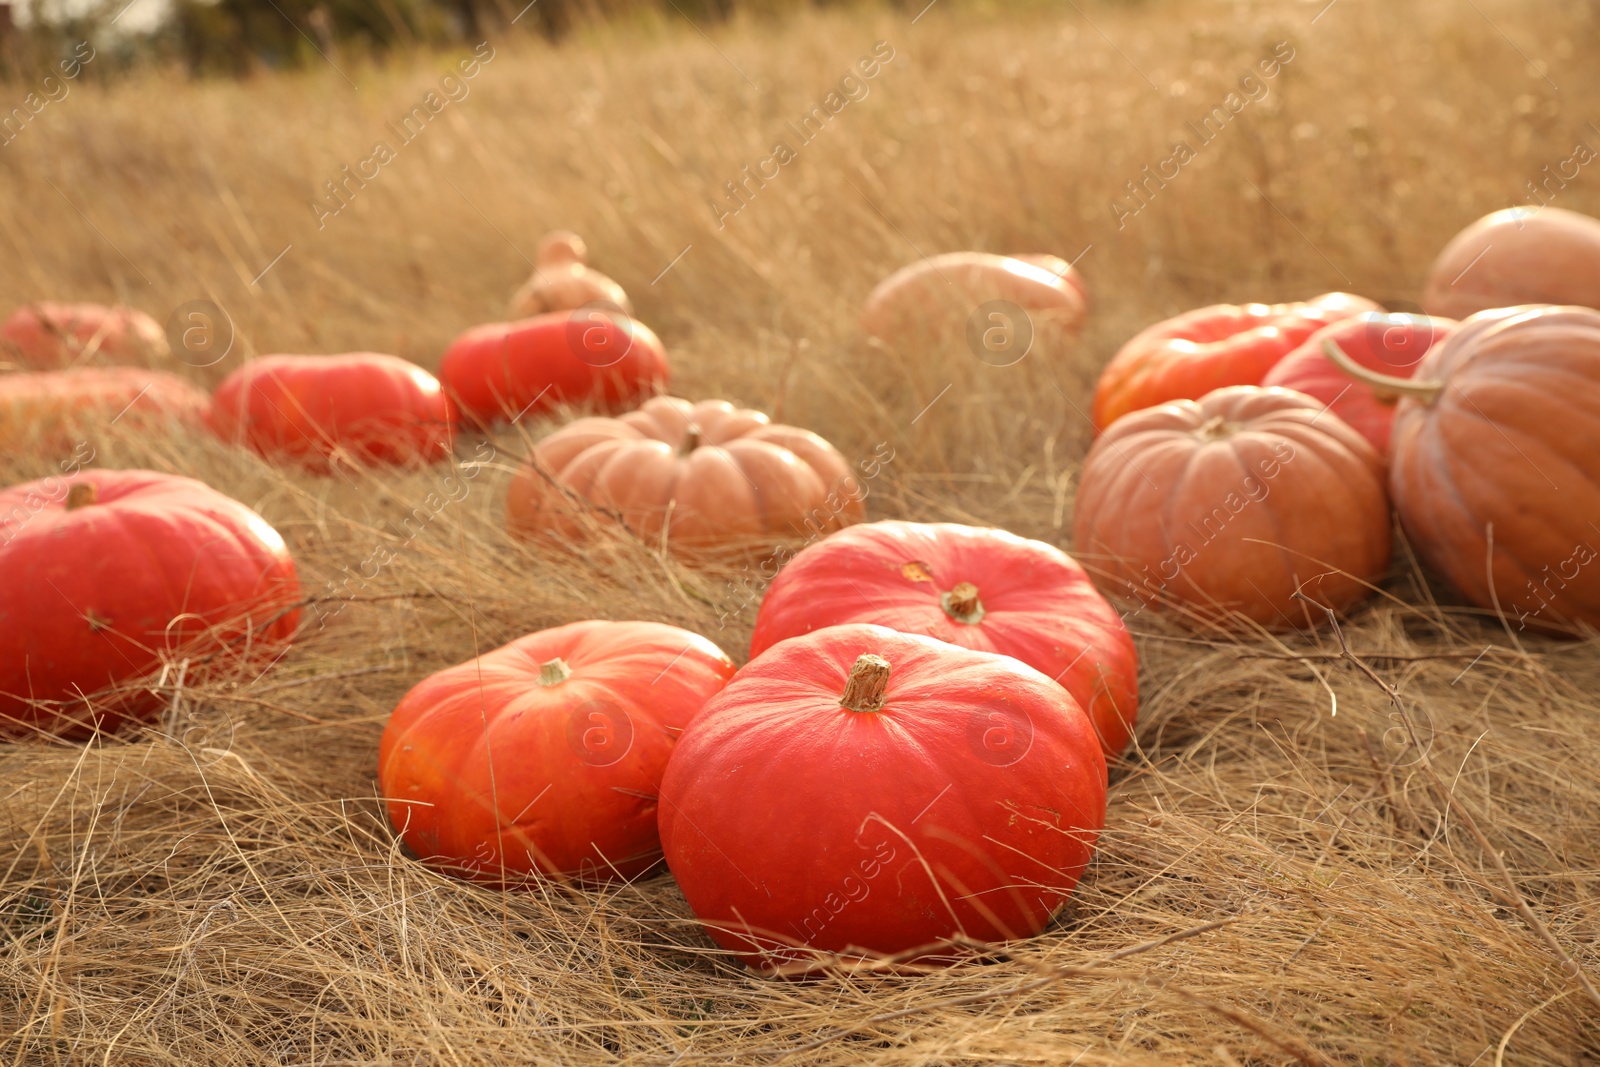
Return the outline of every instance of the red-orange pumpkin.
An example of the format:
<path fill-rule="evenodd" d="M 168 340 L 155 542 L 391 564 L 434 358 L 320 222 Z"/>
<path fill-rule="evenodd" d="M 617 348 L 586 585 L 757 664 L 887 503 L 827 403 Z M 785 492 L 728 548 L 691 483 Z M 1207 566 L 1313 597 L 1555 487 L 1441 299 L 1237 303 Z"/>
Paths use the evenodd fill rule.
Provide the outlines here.
<path fill-rule="evenodd" d="M 466 416 L 485 424 L 548 411 L 563 403 L 592 403 L 607 411 L 624 411 L 667 386 L 670 371 L 662 343 L 646 325 L 623 314 L 590 307 L 577 311 L 553 312 L 510 323 L 496 323 L 476 327 L 457 337 L 443 356 L 438 377 Z"/>
<path fill-rule="evenodd" d="M 1216 305 L 1197 309 L 1146 328 L 1125 343 L 1101 374 L 1094 397 L 1092 417 L 1095 428 L 1101 431 L 1129 412 L 1180 399 L 1195 399 L 1225 386 L 1260 384 L 1269 370 L 1316 331 L 1337 320 L 1381 308 L 1364 298 L 1334 291 L 1301 303 L 1282 304 Z"/>
<path fill-rule="evenodd" d="M 1483 310 L 1529 304 L 1600 306 L 1600 220 L 1561 208 L 1543 207 L 1535 210 L 1514 208 L 1497 211 L 1473 223 L 1451 240 L 1432 264 L 1421 303 L 1430 314 L 1459 319 Z"/>
<path fill-rule="evenodd" d="M 195 480 L 147 471 L 86 471 L 67 478 L 48 478 L 0 490 L 0 725 L 76 737 L 93 728 L 113 730 L 126 720 L 155 718 L 167 700 L 141 683 L 165 663 L 190 683 L 240 666 L 257 674 L 293 636 L 299 619 L 297 571 L 282 539 L 255 511 Z"/>
<path fill-rule="evenodd" d="M 1485 311 L 1467 318 L 1450 338 L 1427 354 L 1412 380 L 1385 379 L 1354 369 L 1372 384 L 1403 394 L 1395 417 L 1390 474 L 1390 490 L 1407 536 L 1421 558 L 1478 605 L 1496 613 L 1517 629 L 1569 629 L 1579 623 L 1600 627 L 1600 426 L 1600 311 L 1582 307 L 1532 306 Z"/>
<path fill-rule="evenodd" d="M 583 512 L 615 518 L 646 542 L 692 552 L 834 530 L 864 517 L 863 493 L 848 464 L 831 444 L 811 431 L 771 422 L 765 414 L 718 400 L 691 401 L 661 396 L 618 418 L 588 417 L 574 421 L 541 440 L 509 488 L 508 517 L 512 531 L 523 536 L 551 535 L 577 541 L 588 527 L 577 516 Z"/>
<path fill-rule="evenodd" d="M 705 637 L 660 623 L 585 621 L 531 634 L 468 662 L 436 673 L 412 688 L 394 711 L 379 744 L 379 781 L 394 828 L 423 862 L 467 879 L 497 886 L 523 885 L 540 875 L 590 882 L 635 877 L 659 861 L 661 853 L 656 821 L 659 785 L 672 745 L 689 721 L 735 672 L 733 662 Z"/>
<path fill-rule="evenodd" d="M 784 565 L 762 599 L 751 643 L 752 658 L 782 640 L 829 626 L 851 623 L 874 623 L 904 632 L 925 634 L 960 646 L 1016 657 L 1064 686 L 1088 713 L 1108 758 L 1119 756 L 1130 739 L 1137 712 L 1137 666 L 1134 645 L 1123 622 L 1077 562 L 1053 546 L 999 530 L 944 523 L 882 522 L 852 526 L 809 546 Z"/>
<path fill-rule="evenodd" d="M 872 625 L 844 625 L 783 641 L 750 662 L 690 724 L 673 755 L 662 784 L 659 820 L 666 859 L 690 906 L 715 940 L 758 968 L 769 969 L 822 952 L 950 958 L 950 939 L 1009 940 L 1038 934 L 1076 887 L 1104 823 L 1107 781 L 1104 758 L 1087 717 L 1063 688 L 1016 660 Z"/>
<path fill-rule="evenodd" d="M 1058 337 L 1077 334 L 1088 313 L 1087 292 L 1080 276 L 1066 261 L 1054 256 L 1033 254 L 1008 256 L 977 252 L 952 252 L 925 258 L 903 268 L 881 281 L 866 298 L 862 324 L 867 332 L 888 341 L 965 331 L 972 316 L 986 303 L 1002 301 L 1025 311 L 1035 331 L 1053 331 Z M 978 332 L 990 327 L 990 321 L 984 317 Z"/>
<path fill-rule="evenodd" d="M 521 319 L 548 312 L 573 310 L 596 303 L 615 308 L 626 314 L 632 315 L 632 305 L 623 288 L 607 276 L 587 265 L 587 247 L 579 235 L 566 231 L 553 231 L 542 239 L 535 253 L 535 269 L 525 284 L 514 294 L 509 306 L 510 316 Z"/>
<path fill-rule="evenodd" d="M 396 356 L 372 353 L 355 353 L 332 356 L 270 355 L 251 360 L 229 375 L 216 389 L 209 423 L 219 438 L 248 447 L 269 459 L 287 460 L 324 473 L 336 462 L 372 465 L 405 465 L 435 462 L 451 454 L 455 418 L 453 408 L 437 380 L 425 370 Z"/>
<path fill-rule="evenodd" d="M 1368 439 L 1381 454 L 1387 455 L 1397 395 L 1355 381 L 1326 357 L 1323 343 L 1331 340 L 1362 367 L 1396 377 L 1409 378 L 1431 347 L 1443 341 L 1458 325 L 1455 320 L 1393 313 L 1368 312 L 1324 326 L 1270 370 L 1260 384 L 1299 391 L 1324 402 L 1328 408 Z"/>
<path fill-rule="evenodd" d="M 0 327 L 0 342 L 22 365 L 44 371 L 88 362 L 147 363 L 170 353 L 162 327 L 146 313 L 123 306 L 110 307 L 88 303 L 61 303 L 45 301 L 18 308 Z"/>
<path fill-rule="evenodd" d="M 71 451 L 80 433 L 90 433 L 103 426 L 154 428 L 170 424 L 201 427 L 211 404 L 210 398 L 202 389 L 170 373 L 133 367 L 86 367 L 71 370 L 16 373 L 0 376 L 0 451 L 28 448 L 53 454 Z"/>
<path fill-rule="evenodd" d="M 1135 412 L 1115 422 L 1092 447 L 1081 474 L 1074 520 L 1074 547 L 1081 559 L 1099 558 L 1099 578 L 1106 593 L 1155 608 L 1178 608 L 1184 619 L 1199 624 L 1254 622 L 1272 629 L 1322 622 L 1322 614 L 1292 598 L 1297 589 L 1318 603 L 1343 611 L 1365 597 L 1386 571 L 1392 545 L 1382 459 L 1369 442 L 1313 398 L 1286 390 L 1240 386 Z"/>

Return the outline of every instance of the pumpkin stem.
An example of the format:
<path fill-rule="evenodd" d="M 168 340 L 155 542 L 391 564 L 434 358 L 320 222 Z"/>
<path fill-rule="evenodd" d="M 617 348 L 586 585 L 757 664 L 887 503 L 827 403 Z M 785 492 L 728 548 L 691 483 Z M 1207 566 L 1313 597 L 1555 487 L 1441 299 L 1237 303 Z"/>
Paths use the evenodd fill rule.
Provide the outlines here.
<path fill-rule="evenodd" d="M 1380 400 L 1392 400 L 1409 397 L 1431 404 L 1445 388 L 1444 381 L 1407 379 L 1380 373 L 1359 365 L 1331 338 L 1323 340 L 1323 354 L 1347 376 L 1370 387 Z"/>
<path fill-rule="evenodd" d="M 956 621 L 968 624 L 976 624 L 984 617 L 985 610 L 980 599 L 977 587 L 971 583 L 962 582 L 941 595 L 941 608 Z"/>
<path fill-rule="evenodd" d="M 885 692 L 890 673 L 890 663 L 882 657 L 872 654 L 863 654 L 858 659 L 852 669 L 840 702 L 841 706 L 853 712 L 875 712 L 881 710 L 885 700 Z"/>
<path fill-rule="evenodd" d="M 704 443 L 700 428 L 695 424 L 691 423 L 687 428 L 686 435 L 680 448 L 680 454 L 688 455 Z"/>
<path fill-rule="evenodd" d="M 69 489 L 65 504 L 66 510 L 73 510 L 96 503 L 97 491 L 95 484 L 88 482 L 80 482 L 72 485 Z"/>
<path fill-rule="evenodd" d="M 540 664 L 540 673 L 537 685 L 541 687 L 547 687 L 557 685 L 565 681 L 572 675 L 570 667 L 559 657 Z"/>
<path fill-rule="evenodd" d="M 1223 439 L 1230 436 L 1239 429 L 1238 424 L 1231 423 L 1222 416 L 1218 415 L 1211 417 L 1195 431 L 1198 436 L 1207 441 Z"/>

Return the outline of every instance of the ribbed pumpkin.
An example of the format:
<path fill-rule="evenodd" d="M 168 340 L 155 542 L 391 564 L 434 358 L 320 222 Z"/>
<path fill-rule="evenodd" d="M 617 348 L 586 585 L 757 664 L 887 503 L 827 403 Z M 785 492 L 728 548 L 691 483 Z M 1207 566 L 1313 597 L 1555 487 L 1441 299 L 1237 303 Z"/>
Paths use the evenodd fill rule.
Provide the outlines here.
<path fill-rule="evenodd" d="M 548 312 L 572 310 L 594 303 L 606 304 L 631 316 L 632 304 L 622 287 L 604 274 L 587 265 L 587 246 L 580 236 L 568 231 L 553 231 L 542 238 L 535 252 L 535 268 L 531 276 L 513 296 L 509 306 L 512 318 L 525 318 Z"/>
<path fill-rule="evenodd" d="M 452 445 L 455 413 L 439 382 L 424 369 L 397 357 L 373 352 L 328 356 L 270 355 L 250 360 L 227 377 L 216 389 L 209 423 L 223 440 L 244 445 L 267 458 L 287 461 L 326 473 L 336 461 L 367 465 L 406 465 L 435 462 L 448 456 Z"/>
<path fill-rule="evenodd" d="M 166 425 L 202 426 L 211 402 L 205 391 L 183 379 L 165 372 L 131 367 L 88 367 L 69 370 L 18 373 L 0 376 L 0 452 L 26 448 L 51 454 L 70 451 L 78 439 L 102 427 L 117 426 L 153 429 Z"/>
<path fill-rule="evenodd" d="M 1000 300 L 1017 306 L 1027 313 L 1035 331 L 1054 331 L 1059 337 L 1077 334 L 1089 312 L 1086 291 L 1080 275 L 1064 260 L 1050 255 L 1023 255 L 1007 256 L 977 252 L 952 252 L 925 258 L 896 271 L 873 288 L 865 303 L 862 323 L 867 332 L 889 342 L 965 331 L 973 314 L 984 304 Z"/>
<path fill-rule="evenodd" d="M 1578 622 L 1600 627 L 1600 428 L 1600 311 L 1584 307 L 1533 306 L 1491 310 L 1470 316 L 1446 342 L 1428 354 L 1411 380 L 1382 379 L 1358 367 L 1349 370 L 1373 385 L 1403 394 L 1395 417 L 1390 474 L 1391 491 L 1406 534 L 1421 559 L 1478 605 L 1504 617 L 1516 629 L 1568 629 Z"/>
<path fill-rule="evenodd" d="M 1216 305 L 1197 309 L 1146 328 L 1125 343 L 1100 375 L 1094 398 L 1092 417 L 1098 431 L 1129 412 L 1180 399 L 1196 399 L 1225 386 L 1259 384 L 1276 363 L 1328 323 L 1365 312 L 1382 310 L 1375 303 L 1352 294 L 1332 292 L 1301 303 L 1278 304 Z"/>
<path fill-rule="evenodd" d="M 1421 303 L 1429 314 L 1460 319 L 1482 310 L 1529 304 L 1600 306 L 1600 220 L 1561 208 L 1543 207 L 1536 210 L 1513 208 L 1495 212 L 1469 225 L 1449 242 L 1432 265 Z"/>
<path fill-rule="evenodd" d="M 413 853 L 426 863 L 460 877 L 496 886 L 523 885 L 539 875 L 590 882 L 637 877 L 661 858 L 657 821 L 658 790 L 673 744 L 688 723 L 735 672 L 733 663 L 709 639 L 656 622 L 583 621 L 535 633 L 423 680 L 402 699 L 385 728 L 379 751 L 379 781 L 392 823 Z"/>
<path fill-rule="evenodd" d="M 606 411 L 626 410 L 652 394 L 664 390 L 670 377 L 667 358 L 660 340 L 646 325 L 621 313 L 588 306 L 582 310 L 553 312 L 518 321 L 478 326 L 463 333 L 450 346 L 440 362 L 439 379 L 466 416 L 484 425 L 548 411 L 564 403 L 591 403 Z"/>
<path fill-rule="evenodd" d="M 1365 436 L 1381 454 L 1387 455 L 1397 394 L 1354 381 L 1325 355 L 1324 342 L 1331 340 L 1362 367 L 1398 378 L 1409 378 L 1431 347 L 1443 341 L 1459 324 L 1454 320 L 1404 314 L 1368 312 L 1328 325 L 1314 334 L 1268 372 L 1261 384 L 1299 391 L 1322 401 L 1332 412 Z"/>
<path fill-rule="evenodd" d="M 1093 446 L 1081 472 L 1074 521 L 1074 549 L 1082 559 L 1098 558 L 1097 576 L 1107 593 L 1155 609 L 1182 608 L 1181 617 L 1197 625 L 1255 623 L 1271 628 L 1290 628 L 1323 621 L 1320 613 L 1292 599 L 1298 589 L 1318 603 L 1342 610 L 1363 599 L 1386 571 L 1392 542 L 1382 459 L 1369 442 L 1313 398 L 1287 390 L 1240 386 L 1135 412 L 1115 422 Z"/>
<path fill-rule="evenodd" d="M 299 619 L 297 570 L 280 535 L 253 510 L 197 481 L 150 471 L 108 469 L 31 482 L 0 491 L 0 728 L 33 728 L 72 737 L 96 727 L 110 731 L 128 719 L 153 719 L 167 703 L 165 697 L 137 684 L 163 665 L 189 662 L 182 675 L 190 683 L 234 669 L 257 675 L 293 636 Z"/>
<path fill-rule="evenodd" d="M 864 517 L 864 495 L 849 466 L 832 445 L 811 431 L 771 422 L 765 414 L 715 399 L 696 402 L 659 396 L 619 418 L 589 417 L 577 420 L 543 438 L 509 486 L 508 517 L 512 531 L 523 536 L 553 535 L 568 540 L 580 539 L 587 527 L 578 514 L 612 517 L 647 542 L 690 553 L 836 530 Z"/>
<path fill-rule="evenodd" d="M 782 567 L 762 598 L 751 644 L 752 658 L 782 640 L 833 625 L 870 622 L 908 633 L 920 633 L 961 646 L 1016 657 L 1064 686 L 1088 713 L 1109 759 L 1126 748 L 1138 710 L 1137 655 L 1125 625 L 1077 562 L 1053 546 L 996 529 L 952 524 L 885 521 L 849 527 L 807 547 Z"/>
<path fill-rule="evenodd" d="M 160 325 L 148 315 L 133 308 L 85 303 L 62 303 L 46 301 L 20 307 L 0 327 L 0 344 L 24 366 L 45 371 L 83 363 L 147 363 L 170 354 L 167 339 Z"/>
<path fill-rule="evenodd" d="M 659 820 L 666 859 L 689 905 L 714 939 L 757 968 L 770 970 L 821 952 L 946 958 L 960 953 L 941 943 L 958 937 L 995 942 L 1037 935 L 1066 901 L 1084 871 L 1104 822 L 1107 780 L 1104 758 L 1087 717 L 1063 688 L 1017 660 L 872 625 L 844 625 L 780 642 L 746 665 L 685 729 L 662 781 Z"/>

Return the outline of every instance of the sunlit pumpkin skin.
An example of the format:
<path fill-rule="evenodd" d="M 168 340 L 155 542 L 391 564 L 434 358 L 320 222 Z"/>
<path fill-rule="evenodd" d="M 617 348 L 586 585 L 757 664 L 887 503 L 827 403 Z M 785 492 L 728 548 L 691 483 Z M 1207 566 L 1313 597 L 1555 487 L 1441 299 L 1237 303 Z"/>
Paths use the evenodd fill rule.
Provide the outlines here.
<path fill-rule="evenodd" d="M 1389 485 L 1407 537 L 1423 561 L 1478 605 L 1503 616 L 1514 630 L 1571 628 L 1576 622 L 1600 627 L 1600 442 L 1600 311 L 1581 307 L 1532 306 L 1485 311 L 1467 318 L 1449 339 L 1428 354 L 1407 386 L 1419 395 L 1402 399 L 1396 409 Z"/>
<path fill-rule="evenodd" d="M 81 435 L 91 435 L 101 427 L 117 426 L 156 429 L 169 426 L 202 427 L 211 404 L 210 397 L 196 385 L 167 372 L 130 367 L 85 367 L 70 370 L 30 372 L 0 375 L 0 452 L 23 448 L 53 454 L 71 451 Z"/>
<path fill-rule="evenodd" d="M 866 332 L 890 342 L 901 338 L 965 332 L 971 315 L 987 302 L 1004 300 L 1025 310 L 1036 331 L 1054 331 L 1061 336 L 1071 336 L 1080 331 L 1088 311 L 1088 300 L 1081 276 L 1065 261 L 1050 255 L 1005 256 L 978 252 L 952 252 L 925 258 L 903 268 L 881 281 L 866 299 L 862 321 Z"/>
<path fill-rule="evenodd" d="M 1081 474 L 1074 518 L 1074 550 L 1088 561 L 1107 595 L 1174 615 L 1196 626 L 1258 624 L 1274 630 L 1323 622 L 1323 613 L 1292 598 L 1297 589 L 1315 602 L 1343 611 L 1363 599 L 1388 568 L 1391 530 L 1383 460 L 1370 443 L 1312 397 L 1286 390 L 1240 386 L 1135 412 L 1115 422 L 1092 447 Z"/>
<path fill-rule="evenodd" d="M 690 907 L 716 941 L 759 969 L 772 970 L 822 951 L 850 956 L 888 954 L 937 959 L 955 954 L 940 944 L 958 936 L 996 942 L 1036 935 L 1068 898 L 1088 862 L 1105 817 L 1107 769 L 1093 726 L 1066 690 L 1019 661 L 873 625 L 844 625 L 783 641 L 751 661 L 687 728 L 672 757 L 661 789 L 660 828 L 667 861 Z"/>
<path fill-rule="evenodd" d="M 125 306 L 111 307 L 88 303 L 62 303 L 45 301 L 23 306 L 11 314 L 0 327 L 0 346 L 22 366 L 40 370 L 52 370 L 80 364 L 124 363 L 145 364 L 169 355 L 169 345 L 161 326 L 146 313 Z"/>
<path fill-rule="evenodd" d="M 560 404 L 592 404 L 604 411 L 624 411 L 666 388 L 670 375 L 666 354 L 659 339 L 645 324 L 622 314 L 591 307 L 576 311 L 553 312 L 518 321 L 477 326 L 458 337 L 443 356 L 438 377 L 465 415 L 483 424 L 510 421 L 551 410 Z"/>
<path fill-rule="evenodd" d="M 832 445 L 811 431 L 771 422 L 765 414 L 715 399 L 696 402 L 659 396 L 619 418 L 583 417 L 543 438 L 512 482 L 508 494 L 508 520 L 513 533 L 526 537 L 549 535 L 577 542 L 591 526 L 582 517 L 614 517 L 644 541 L 691 553 L 829 532 L 864 518 L 864 494 L 849 465 Z"/>
<path fill-rule="evenodd" d="M 1323 327 L 1267 372 L 1261 384 L 1299 391 L 1322 401 L 1334 413 L 1369 440 L 1381 454 L 1387 455 L 1397 397 L 1353 380 L 1330 361 L 1323 351 L 1322 342 L 1332 339 L 1358 364 L 1394 377 L 1409 378 L 1432 346 L 1441 343 L 1459 324 L 1454 320 L 1398 313 L 1368 312 Z"/>
<path fill-rule="evenodd" d="M 328 356 L 270 355 L 251 360 L 229 375 L 216 389 L 209 424 L 221 439 L 246 446 L 264 457 L 327 472 L 335 462 L 364 465 L 414 465 L 437 461 L 451 454 L 455 419 L 453 407 L 433 374 L 399 357 L 374 353 L 354 353 Z"/>
<path fill-rule="evenodd" d="M 1147 327 L 1122 346 L 1100 376 L 1094 396 L 1092 418 L 1098 432 L 1129 412 L 1180 399 L 1196 399 L 1216 389 L 1237 385 L 1258 385 L 1277 362 L 1329 323 L 1365 312 L 1383 310 L 1371 300 L 1335 291 L 1301 303 L 1278 304 L 1216 305 L 1197 309 Z"/>
<path fill-rule="evenodd" d="M 1055 547 L 1001 530 L 946 523 L 926 524 L 891 520 L 849 527 L 803 549 L 781 569 L 763 595 L 750 648 L 752 658 L 782 640 L 833 625 L 869 622 L 907 633 L 920 633 L 967 648 L 1013 656 L 1063 685 L 1089 716 L 1108 758 L 1119 756 L 1129 742 L 1137 711 L 1137 663 L 1133 642 L 1121 619 L 1078 563 Z"/>
<path fill-rule="evenodd" d="M 541 876 L 588 882 L 634 878 L 661 859 L 656 814 L 659 785 L 672 747 L 688 722 L 734 674 L 735 666 L 715 645 L 700 635 L 660 623 L 584 621 L 534 633 L 423 680 L 401 700 L 384 731 L 379 749 L 379 781 L 392 823 L 412 852 L 427 864 L 463 878 L 498 887 L 525 885 Z"/>
<path fill-rule="evenodd" d="M 196 480 L 148 471 L 107 469 L 25 483 L 0 491 L 0 731 L 34 730 L 79 737 L 95 728 L 112 731 L 128 720 L 153 720 L 169 698 L 137 685 L 167 662 L 191 661 L 183 676 L 188 683 L 239 669 L 258 674 L 292 638 L 299 620 L 297 570 L 280 535 L 256 512 Z"/>
<path fill-rule="evenodd" d="M 1514 208 L 1497 211 L 1471 224 L 1448 243 L 1433 263 L 1423 293 L 1422 306 L 1429 314 L 1460 319 L 1486 309 L 1532 304 L 1600 306 L 1600 220 L 1561 208 L 1544 207 L 1538 209 Z"/>
<path fill-rule="evenodd" d="M 535 253 L 535 268 L 531 276 L 513 296 L 509 306 L 509 313 L 514 318 L 525 318 L 548 312 L 573 310 L 592 303 L 602 303 L 632 315 L 632 305 L 623 288 L 609 277 L 587 265 L 587 248 L 580 236 L 567 231 L 553 231 L 542 239 Z"/>

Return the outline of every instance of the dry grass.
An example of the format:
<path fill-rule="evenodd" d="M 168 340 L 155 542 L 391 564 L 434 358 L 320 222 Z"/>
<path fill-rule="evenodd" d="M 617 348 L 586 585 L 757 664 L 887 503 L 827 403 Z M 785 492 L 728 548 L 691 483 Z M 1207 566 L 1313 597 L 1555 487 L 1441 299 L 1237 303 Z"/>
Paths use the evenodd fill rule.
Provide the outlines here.
<path fill-rule="evenodd" d="M 197 297 L 226 306 L 240 333 L 232 356 L 190 376 L 210 382 L 250 352 L 388 349 L 430 365 L 458 330 L 496 314 L 546 227 L 575 227 L 671 347 L 681 394 L 733 396 L 823 432 L 852 457 L 895 449 L 868 502 L 874 516 L 971 520 L 1064 544 L 1092 377 L 1120 340 L 1149 320 L 1195 303 L 1351 289 L 1384 300 L 1414 300 L 1430 255 L 1465 221 L 1517 199 L 1523 183 L 1568 156 L 1600 108 L 1587 7 L 1433 2 L 1305 4 L 1154 4 L 990 16 L 944 2 L 910 25 L 911 12 L 827 13 L 700 34 L 648 22 L 556 48 L 505 40 L 473 86 L 320 232 L 305 201 L 436 83 L 443 57 L 337 72 L 198 86 L 152 74 L 107 91 L 81 84 L 0 152 L 0 281 L 11 298 L 121 299 L 158 314 Z M 526 438 L 508 433 L 469 493 L 409 536 L 395 531 L 444 473 L 288 476 L 206 440 L 143 438 L 92 427 L 100 464 L 192 472 L 258 508 L 286 534 L 313 595 L 385 544 L 398 556 L 264 678 L 177 692 L 160 729 L 87 747 L 14 745 L 0 759 L 0 1062 L 11 1064 L 815 1063 L 974 1064 L 1576 1064 L 1600 1061 L 1600 1014 L 1508 903 L 1486 857 L 1426 779 L 1384 694 L 1338 657 L 1330 634 L 1202 642 L 1144 613 L 1136 616 L 1145 688 L 1137 752 L 1115 769 L 1108 834 L 1073 906 L 1054 930 L 980 965 L 913 979 L 858 974 L 790 984 L 754 978 L 709 947 L 668 877 L 596 893 L 493 894 L 439 878 L 401 857 L 373 800 L 376 740 L 389 708 L 423 674 L 529 630 L 583 617 L 650 617 L 702 630 L 740 656 L 752 624 L 724 583 L 614 539 L 583 560 L 530 553 L 501 534 L 503 489 Z M 1565 950 L 1600 973 L 1600 715 L 1596 642 L 1511 641 L 1495 621 L 1437 602 L 1403 557 L 1383 599 L 1348 625 L 1350 644 L 1405 693 L 1431 760 Z M 864 344 L 854 310 L 876 277 L 924 252 L 968 246 L 1079 255 L 1097 306 L 1082 346 L 993 369 L 961 349 L 894 354 Z M 705 203 L 882 38 L 899 57 L 720 232 Z M 1240 118 L 1118 233 L 1106 202 L 1286 37 L 1297 56 Z M 7 480 L 47 474 L 58 456 L 0 456 Z M 1585 171 L 1556 202 L 1595 213 L 1597 178 Z M 1553 84 L 1527 69 L 1517 49 L 1546 62 Z M 1126 952 L 1220 919 L 1227 925 Z"/>

